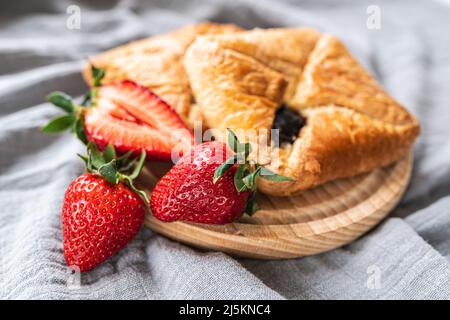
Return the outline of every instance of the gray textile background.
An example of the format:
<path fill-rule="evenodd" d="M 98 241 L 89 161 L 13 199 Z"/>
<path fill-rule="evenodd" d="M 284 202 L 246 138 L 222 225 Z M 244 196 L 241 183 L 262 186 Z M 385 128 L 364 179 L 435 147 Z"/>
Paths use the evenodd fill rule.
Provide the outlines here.
<path fill-rule="evenodd" d="M 412 298 L 450 298 L 450 41 L 450 7 L 431 1 L 243 1 L 89 1 L 81 2 L 81 30 L 66 29 L 66 9 L 73 1 L 1 1 L 0 8 L 0 298 L 151 299 L 255 299 Z M 82 275 L 80 287 L 67 271 L 62 254 L 60 219 L 61 204 L 66 186 L 84 169 L 74 153 L 82 151 L 82 146 L 69 135 L 45 136 L 37 129 L 58 112 L 42 99 L 48 92 L 57 89 L 79 96 L 86 88 L 79 73 L 84 59 L 94 53 L 137 38 L 170 30 L 182 25 L 206 19 L 222 22 L 233 22 L 245 27 L 312 26 L 338 35 L 394 96 L 409 108 L 421 120 L 422 134 L 416 146 L 414 175 L 409 189 L 401 204 L 386 221 L 369 234 L 352 244 L 325 254 L 289 261 L 236 260 L 222 253 L 204 253 L 176 243 L 145 230 L 123 251 L 93 271 Z M 368 30 L 366 8 L 370 3 L 381 7 L 381 30 Z M 373 280 L 378 273 L 380 277 L 379 287 Z"/>

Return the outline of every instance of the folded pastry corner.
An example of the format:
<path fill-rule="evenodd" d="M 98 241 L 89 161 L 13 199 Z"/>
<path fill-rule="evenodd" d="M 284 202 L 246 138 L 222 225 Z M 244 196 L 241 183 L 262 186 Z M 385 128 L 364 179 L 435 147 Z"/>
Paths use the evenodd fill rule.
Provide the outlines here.
<path fill-rule="evenodd" d="M 408 154 L 419 131 L 419 125 L 416 119 L 382 89 L 373 78 L 357 61 L 337 38 L 308 28 L 280 29 L 254 30 L 232 34 L 199 36 L 185 53 L 184 62 L 194 96 L 208 126 L 217 132 L 218 138 L 224 138 L 220 133 L 229 128 L 239 131 L 243 129 L 259 129 L 270 130 L 277 123 L 285 123 L 297 130 L 293 139 L 271 148 L 273 156 L 267 166 L 278 173 L 292 177 L 293 182 L 274 182 L 260 178 L 258 188 L 267 194 L 284 196 L 293 194 L 334 179 L 348 177 L 372 170 L 379 167 L 388 165 Z M 279 122 L 280 107 L 291 110 L 286 119 Z M 296 125 L 295 118 L 304 119 Z"/>
<path fill-rule="evenodd" d="M 185 72 L 182 59 L 187 48 L 194 40 L 197 35 L 206 34 L 217 34 L 235 32 L 242 30 L 237 26 L 229 24 L 221 24 L 205 22 L 184 27 L 168 33 L 134 41 L 119 47 L 109 50 L 91 58 L 84 70 L 83 75 L 88 84 L 92 86 L 92 77 L 90 67 L 90 63 L 106 69 L 106 75 L 102 83 L 128 79 L 139 83 L 151 89 L 172 106 L 188 125 L 192 127 L 193 123 L 201 113 L 191 109 L 192 98 L 188 78 Z"/>

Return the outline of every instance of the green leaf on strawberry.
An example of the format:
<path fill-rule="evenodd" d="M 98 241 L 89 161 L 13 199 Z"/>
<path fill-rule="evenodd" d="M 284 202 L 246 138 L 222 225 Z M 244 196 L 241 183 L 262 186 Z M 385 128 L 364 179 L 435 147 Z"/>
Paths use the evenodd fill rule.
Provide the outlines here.
<path fill-rule="evenodd" d="M 259 206 L 255 200 L 254 197 L 254 192 L 250 197 L 248 201 L 247 202 L 246 207 L 244 212 L 249 215 L 251 216 L 252 215 L 258 210 L 259 210 Z"/>
<path fill-rule="evenodd" d="M 101 82 L 105 75 L 105 69 L 103 68 L 98 68 L 91 64 L 91 70 L 93 79 L 93 83 L 94 87 L 97 87 L 101 85 Z"/>
<path fill-rule="evenodd" d="M 238 156 L 237 155 L 233 155 L 233 156 L 229 158 L 218 167 L 214 173 L 213 183 L 214 181 L 214 183 L 227 171 L 232 167 L 233 167 L 236 162 L 237 164 L 238 158 Z"/>
<path fill-rule="evenodd" d="M 244 182 L 243 181 L 244 174 L 246 169 L 244 164 L 239 164 L 241 165 L 238 165 L 236 172 L 234 176 L 234 184 L 238 192 L 242 192 L 246 190 L 246 186 Z"/>
<path fill-rule="evenodd" d="M 119 179 L 117 175 L 117 173 L 116 160 L 114 159 L 109 162 L 102 165 L 98 168 L 98 173 L 103 177 L 109 182 L 114 185 L 118 183 Z"/>
<path fill-rule="evenodd" d="M 146 155 L 145 152 L 142 152 L 136 162 L 134 169 L 129 176 L 132 180 L 136 179 L 141 171 L 145 162 Z"/>
<path fill-rule="evenodd" d="M 259 177 L 273 181 L 292 181 L 292 178 L 280 175 L 277 174 L 259 164 L 254 164 L 249 162 L 248 158 L 252 150 L 250 143 L 240 143 L 238 138 L 234 132 L 230 129 L 228 129 L 228 144 L 235 153 L 234 155 L 230 157 L 215 170 L 213 181 L 215 183 L 230 169 L 235 165 L 238 165 L 234 175 L 234 183 L 235 187 L 238 192 L 251 192 L 245 211 L 248 214 L 252 214 L 259 208 L 257 204 L 253 199 L 257 189 L 257 180 Z"/>
<path fill-rule="evenodd" d="M 96 145 L 92 142 L 89 142 L 87 148 L 88 150 L 88 154 L 90 162 L 90 166 L 91 170 L 93 168 L 97 169 L 99 168 L 106 163 L 106 161 L 104 155 L 98 150 Z"/>
<path fill-rule="evenodd" d="M 86 144 L 88 143 L 88 140 L 85 132 L 84 123 L 84 116 L 81 116 L 77 118 L 75 122 L 74 121 L 73 129 L 72 129 L 79 140 Z"/>
<path fill-rule="evenodd" d="M 91 103 L 97 89 L 96 88 L 101 85 L 101 81 L 105 75 L 105 70 L 102 68 L 98 68 L 92 65 L 91 67 L 94 80 L 94 86 L 85 96 L 81 105 L 77 105 L 70 96 L 60 91 L 56 91 L 49 94 L 45 99 L 64 111 L 68 114 L 53 119 L 41 129 L 45 133 L 58 133 L 70 129 L 77 137 L 81 141 L 85 144 L 89 143 L 85 132 L 84 114 L 89 103 Z"/>
<path fill-rule="evenodd" d="M 70 114 L 74 113 L 76 107 L 72 101 L 72 98 L 64 93 L 59 91 L 57 91 L 50 93 L 46 98 L 46 100 Z"/>
<path fill-rule="evenodd" d="M 112 144 L 108 144 L 108 145 L 103 152 L 103 155 L 106 162 L 109 162 L 116 158 L 116 153 L 114 148 Z"/>
<path fill-rule="evenodd" d="M 131 169 L 131 164 L 132 164 L 129 160 L 131 156 L 134 152 L 131 150 L 117 158 L 117 165 L 120 171 L 127 171 Z"/>
<path fill-rule="evenodd" d="M 277 174 L 266 168 L 262 167 L 261 166 L 261 170 L 259 176 L 264 179 L 274 181 L 292 181 L 292 179 L 291 178 L 280 175 Z"/>
<path fill-rule="evenodd" d="M 243 153 L 242 151 L 244 159 L 248 159 L 247 158 L 251 152 L 252 151 L 251 144 L 249 143 L 243 143 L 245 144 L 240 144 L 240 146 L 242 147 Z"/>
<path fill-rule="evenodd" d="M 244 183 L 248 190 L 256 190 L 256 180 L 259 175 L 260 175 L 261 168 L 259 165 L 256 170 L 250 173 L 242 178 L 243 183 Z"/>
<path fill-rule="evenodd" d="M 44 133 L 58 133 L 63 131 L 66 130 L 72 126 L 75 120 L 75 119 L 74 115 L 70 114 L 66 115 L 65 115 L 54 118 L 41 129 Z"/>
<path fill-rule="evenodd" d="M 234 132 L 230 129 L 226 129 L 228 130 L 228 144 L 233 151 L 237 153 L 238 152 L 238 148 L 239 144 L 240 144 L 238 139 Z"/>
<path fill-rule="evenodd" d="M 144 191 L 139 189 L 135 186 L 133 181 L 137 178 L 141 171 L 145 162 L 146 156 L 145 151 L 142 151 L 138 158 L 131 158 L 132 152 L 129 152 L 117 158 L 115 149 L 110 143 L 103 152 L 100 152 L 95 143 L 92 141 L 87 144 L 88 156 L 78 155 L 85 163 L 88 172 L 102 177 L 111 184 L 115 185 L 121 182 L 125 183 L 132 190 L 141 196 L 147 205 L 149 201 L 148 197 Z"/>

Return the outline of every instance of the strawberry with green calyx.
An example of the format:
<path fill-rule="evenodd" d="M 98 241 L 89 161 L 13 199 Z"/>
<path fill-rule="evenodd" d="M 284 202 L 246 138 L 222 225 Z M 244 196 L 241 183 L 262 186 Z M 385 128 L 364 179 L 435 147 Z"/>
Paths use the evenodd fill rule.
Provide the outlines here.
<path fill-rule="evenodd" d="M 244 212 L 252 214 L 257 210 L 257 206 L 253 199 L 256 189 L 256 179 L 261 177 L 277 181 L 285 181 L 291 179 L 276 175 L 270 171 L 258 165 L 250 164 L 247 158 L 251 151 L 250 144 L 240 144 L 234 133 L 230 130 L 228 139 L 231 149 L 225 144 L 217 141 L 207 142 L 196 146 L 179 160 L 166 175 L 161 178 L 153 190 L 150 201 L 150 208 L 154 217 L 162 221 L 169 222 L 180 220 L 199 223 L 214 224 L 220 224 L 231 223 L 240 217 Z"/>
<path fill-rule="evenodd" d="M 275 173 L 257 163 L 252 163 L 247 159 L 252 150 L 250 143 L 240 143 L 237 137 L 231 129 L 228 129 L 228 146 L 236 153 L 230 157 L 215 170 L 213 182 L 216 183 L 222 175 L 235 165 L 237 165 L 237 169 L 234 178 L 234 184 L 238 192 L 248 191 L 251 193 L 244 212 L 251 215 L 260 208 L 254 200 L 254 198 L 257 188 L 256 180 L 260 177 L 264 179 L 275 181 L 292 181 L 292 179 Z"/>
<path fill-rule="evenodd" d="M 120 154 L 132 151 L 137 154 L 144 149 L 149 160 L 171 160 L 172 152 L 181 153 L 186 152 L 194 143 L 194 136 L 175 111 L 163 100 L 148 89 L 132 81 L 127 80 L 101 85 L 101 81 L 105 74 L 103 69 L 92 67 L 92 73 L 94 77 L 94 87 L 86 94 L 82 104 L 78 105 L 72 101 L 70 97 L 60 92 L 54 92 L 47 97 L 49 101 L 67 112 L 67 115 L 55 118 L 41 130 L 48 133 L 55 133 L 71 128 L 82 142 L 94 141 L 100 149 L 104 149 L 108 144 L 112 144 Z"/>
<path fill-rule="evenodd" d="M 62 226 L 63 232 L 64 254 L 67 263 L 70 267 L 83 271 L 90 270 L 116 253 L 135 237 L 142 225 L 148 207 L 148 199 L 146 193 L 135 187 L 133 181 L 138 175 L 142 168 L 145 158 L 145 151 L 141 152 L 140 157 L 134 159 L 130 158 L 132 151 L 117 158 L 113 145 L 108 145 L 103 152 L 99 151 L 92 141 L 88 145 L 88 156 L 79 156 L 85 161 L 88 172 L 80 176 L 71 183 L 66 192 L 62 210 Z"/>

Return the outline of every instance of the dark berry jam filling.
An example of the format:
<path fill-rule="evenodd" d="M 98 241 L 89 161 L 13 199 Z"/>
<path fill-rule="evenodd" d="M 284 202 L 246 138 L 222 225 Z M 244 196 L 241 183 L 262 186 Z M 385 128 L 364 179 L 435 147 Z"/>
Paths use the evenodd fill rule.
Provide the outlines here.
<path fill-rule="evenodd" d="M 293 143 L 296 139 L 300 130 L 306 123 L 306 119 L 298 112 L 288 107 L 287 105 L 283 104 L 278 109 L 275 114 L 275 118 L 272 125 L 272 129 L 279 129 L 279 143 L 280 145 L 285 142 L 289 143 Z M 275 138 L 273 135 L 271 139 Z"/>

